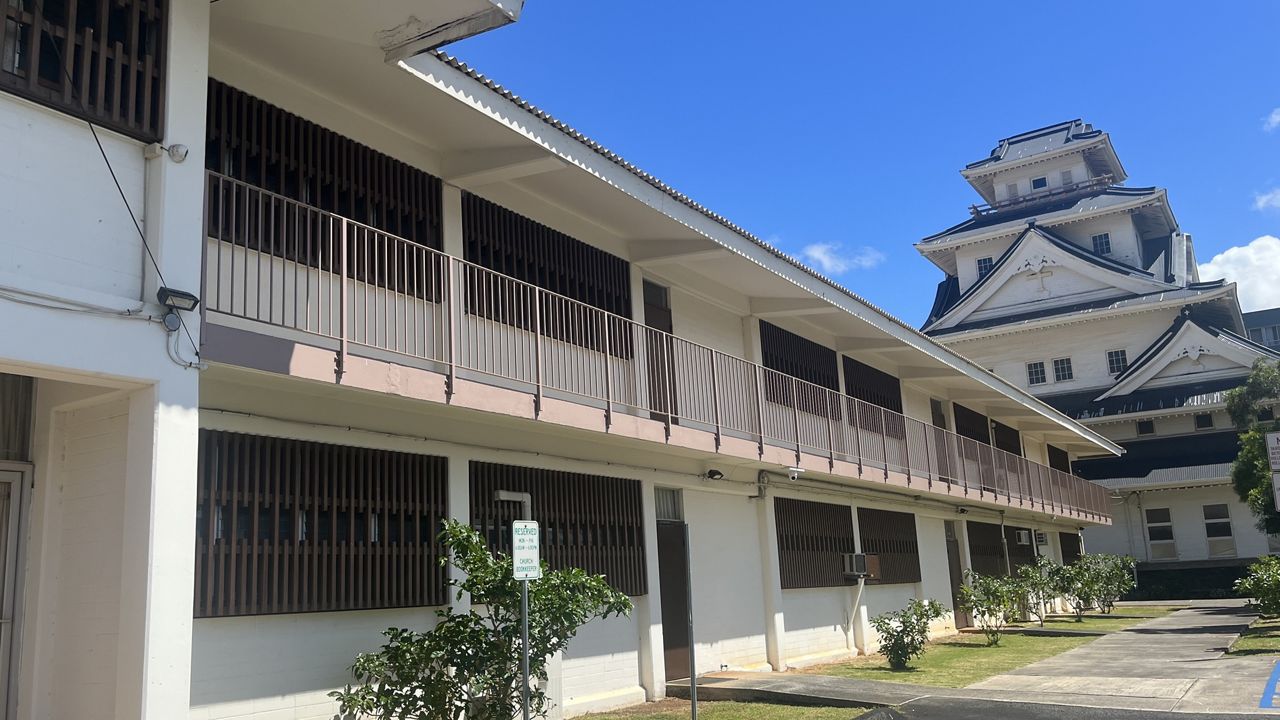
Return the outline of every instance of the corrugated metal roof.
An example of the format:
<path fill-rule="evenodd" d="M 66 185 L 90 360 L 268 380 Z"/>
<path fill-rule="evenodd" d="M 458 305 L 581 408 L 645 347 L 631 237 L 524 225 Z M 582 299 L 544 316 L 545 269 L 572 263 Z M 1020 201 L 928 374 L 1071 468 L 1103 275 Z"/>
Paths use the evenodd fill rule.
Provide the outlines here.
<path fill-rule="evenodd" d="M 1110 478 L 1093 480 L 1098 484 L 1110 489 L 1135 489 L 1147 486 L 1218 484 L 1229 478 L 1231 463 L 1218 463 L 1214 464 L 1155 469 L 1143 477 Z"/>

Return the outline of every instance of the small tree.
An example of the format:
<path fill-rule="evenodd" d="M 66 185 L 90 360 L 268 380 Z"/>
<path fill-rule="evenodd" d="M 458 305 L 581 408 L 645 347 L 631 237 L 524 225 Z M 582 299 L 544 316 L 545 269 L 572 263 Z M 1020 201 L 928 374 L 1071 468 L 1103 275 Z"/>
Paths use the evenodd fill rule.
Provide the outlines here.
<path fill-rule="evenodd" d="M 1246 576 L 1235 582 L 1235 591 L 1242 596 L 1251 598 L 1251 605 L 1261 614 L 1267 616 L 1280 615 L 1280 558 L 1268 555 L 1260 558 L 1249 566 Z"/>
<path fill-rule="evenodd" d="M 1038 624 L 1043 627 L 1049 607 L 1057 596 L 1051 574 L 1055 565 L 1044 556 L 1039 556 L 1034 564 L 1020 566 L 1016 573 L 1017 582 L 1028 615 L 1037 620 Z"/>
<path fill-rule="evenodd" d="M 879 653 L 885 656 L 891 668 L 895 670 L 906 670 L 911 659 L 922 655 L 928 639 L 930 623 L 945 616 L 945 608 L 936 600 L 921 601 L 914 598 L 904 609 L 879 615 L 871 619 L 870 623 L 880 636 Z"/>
<path fill-rule="evenodd" d="M 391 720 L 510 720 L 519 713 L 521 699 L 520 644 L 520 587 L 512 575 L 511 558 L 491 554 L 480 535 L 467 525 L 449 519 L 440 536 L 451 562 L 466 573 L 466 580 L 448 580 L 452 594 L 470 593 L 474 608 L 464 614 L 438 610 L 436 627 L 425 632 L 391 627 L 382 634 L 388 639 L 379 651 L 358 655 L 351 669 L 357 683 L 334 693 L 342 713 Z M 544 577 L 529 584 L 529 664 L 531 678 L 546 682 L 546 657 L 565 648 L 578 629 L 589 620 L 629 613 L 632 604 L 626 596 L 609 587 L 602 576 L 593 576 L 579 569 L 549 571 L 544 568 Z M 549 708 L 545 693 L 537 686 L 529 688 L 531 713 L 544 717 Z"/>
<path fill-rule="evenodd" d="M 1096 606 L 1099 593 L 1097 573 L 1090 555 L 1085 555 L 1069 565 L 1054 568 L 1051 575 L 1055 592 L 1060 597 L 1064 599 L 1075 615 L 1076 622 L 1082 622 L 1084 613 Z"/>
<path fill-rule="evenodd" d="M 1280 429 L 1280 422 L 1258 422 L 1259 416 L 1267 402 L 1280 398 L 1280 362 L 1258 359 L 1246 383 L 1227 392 L 1227 410 L 1240 432 L 1240 449 L 1231 469 L 1232 484 L 1237 494 L 1250 508 L 1257 520 L 1258 529 L 1268 533 L 1280 533 L 1280 510 L 1275 507 L 1272 489 L 1272 477 L 1267 459 L 1265 433 Z"/>
<path fill-rule="evenodd" d="M 1104 613 L 1111 613 L 1116 602 L 1135 587 L 1134 573 L 1135 563 L 1133 557 L 1101 554 L 1086 556 L 1092 558 L 1092 569 L 1098 576 L 1096 581 L 1097 589 L 1096 605 Z"/>
<path fill-rule="evenodd" d="M 1008 624 L 1017 618 L 1022 600 L 1022 593 L 1016 580 L 1010 577 L 981 575 L 970 571 L 965 571 L 965 583 L 960 589 L 960 604 L 973 615 L 975 621 L 986 637 L 989 646 L 997 645 Z"/>

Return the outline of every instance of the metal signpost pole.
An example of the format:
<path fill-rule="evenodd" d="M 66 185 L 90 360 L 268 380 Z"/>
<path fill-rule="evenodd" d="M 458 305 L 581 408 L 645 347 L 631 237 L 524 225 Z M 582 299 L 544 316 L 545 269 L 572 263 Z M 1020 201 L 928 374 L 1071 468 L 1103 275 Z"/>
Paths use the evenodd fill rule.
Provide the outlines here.
<path fill-rule="evenodd" d="M 528 623 L 528 579 L 520 579 L 521 591 L 521 659 L 522 720 L 529 720 L 530 716 L 529 701 L 529 654 Z"/>
<path fill-rule="evenodd" d="M 520 583 L 521 607 L 521 692 L 522 720 L 530 719 L 528 611 L 528 582 L 542 577 L 540 558 L 540 533 L 538 523 L 530 519 L 531 511 L 531 495 L 523 493 L 499 490 L 494 494 L 497 501 L 520 502 L 522 520 L 512 521 L 512 556 L 513 578 Z"/>

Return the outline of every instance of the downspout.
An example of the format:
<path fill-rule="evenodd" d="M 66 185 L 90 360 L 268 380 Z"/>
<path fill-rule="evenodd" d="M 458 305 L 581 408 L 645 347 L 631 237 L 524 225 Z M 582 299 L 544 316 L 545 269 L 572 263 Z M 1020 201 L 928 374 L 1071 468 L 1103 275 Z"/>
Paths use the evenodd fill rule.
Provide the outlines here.
<path fill-rule="evenodd" d="M 1006 568 L 1006 575 L 1011 576 L 1012 574 L 1010 558 L 1009 554 L 1005 524 L 1005 511 L 1000 510 L 1000 521 L 1002 550 Z"/>

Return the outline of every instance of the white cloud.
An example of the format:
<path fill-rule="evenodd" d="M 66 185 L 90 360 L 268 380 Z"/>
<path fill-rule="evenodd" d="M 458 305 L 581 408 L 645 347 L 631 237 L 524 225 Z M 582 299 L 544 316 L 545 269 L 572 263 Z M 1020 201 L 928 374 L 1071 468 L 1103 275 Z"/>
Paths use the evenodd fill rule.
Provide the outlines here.
<path fill-rule="evenodd" d="M 1280 209 L 1280 188 L 1274 188 L 1265 192 L 1255 194 L 1253 206 L 1254 210 Z"/>
<path fill-rule="evenodd" d="M 864 270 L 873 268 L 881 264 L 887 258 L 882 252 L 869 246 L 863 246 L 849 252 L 843 252 L 840 243 L 815 243 L 806 246 L 801 250 L 804 258 L 823 272 L 832 275 L 839 275 L 851 270 Z"/>
<path fill-rule="evenodd" d="M 1270 132 L 1280 127 L 1280 108 L 1274 108 L 1264 121 L 1263 130 L 1267 132 Z"/>
<path fill-rule="evenodd" d="M 1243 246 L 1232 247 L 1213 257 L 1209 262 L 1198 265 L 1201 279 L 1210 280 L 1224 277 L 1229 281 L 1237 283 L 1240 302 L 1244 312 L 1280 306 L 1280 284 L 1277 280 L 1277 274 L 1280 269 L 1280 238 L 1270 235 L 1263 235 Z"/>

